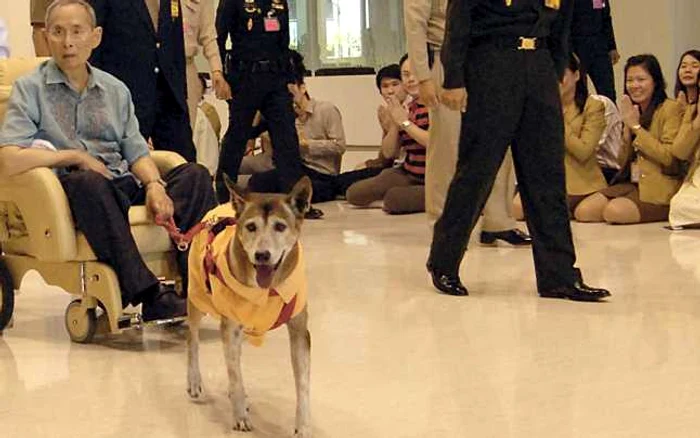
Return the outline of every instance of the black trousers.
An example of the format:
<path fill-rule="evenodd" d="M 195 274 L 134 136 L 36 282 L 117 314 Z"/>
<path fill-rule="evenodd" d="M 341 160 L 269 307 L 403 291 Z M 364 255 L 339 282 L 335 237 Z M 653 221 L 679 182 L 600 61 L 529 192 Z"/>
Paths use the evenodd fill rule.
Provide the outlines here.
<path fill-rule="evenodd" d="M 226 202 L 230 197 L 223 180 L 223 174 L 227 175 L 232 181 L 236 182 L 247 142 L 253 130 L 252 124 L 255 114 L 259 109 L 268 124 L 273 150 L 273 161 L 279 173 L 281 193 L 290 190 L 302 175 L 302 170 L 299 146 L 291 95 L 287 88 L 287 77 L 281 72 L 265 72 L 253 73 L 247 72 L 233 72 L 228 79 L 233 88 L 233 98 L 229 103 L 229 127 L 223 139 L 216 179 L 216 191 L 219 202 Z"/>
<path fill-rule="evenodd" d="M 590 77 L 596 89 L 596 93 L 607 97 L 616 103 L 616 97 L 615 82 L 612 62 L 607 49 L 607 42 L 605 38 L 595 36 L 593 37 L 581 37 L 572 39 L 573 50 L 578 56 L 585 71 Z"/>
<path fill-rule="evenodd" d="M 320 203 L 335 200 L 337 191 L 335 186 L 337 176 L 322 173 L 303 165 L 302 166 L 302 172 L 309 177 L 312 183 L 312 203 Z M 278 193 L 286 191 L 282 181 L 281 174 L 279 170 L 275 168 L 269 171 L 253 174 L 250 179 L 248 185 L 251 191 L 263 193 Z"/>
<path fill-rule="evenodd" d="M 350 186 L 356 182 L 377 176 L 386 168 L 380 167 L 370 167 L 362 169 L 340 173 L 336 178 L 336 195 L 345 197 L 347 191 Z"/>
<path fill-rule="evenodd" d="M 578 277 L 574 269 L 575 257 L 567 207 L 564 171 L 564 128 L 557 76 L 549 50 L 521 51 L 497 48 L 487 45 L 471 48 L 466 67 L 466 85 L 469 95 L 468 108 L 462 119 L 457 169 L 450 186 L 443 214 L 435 225 L 429 262 L 440 272 L 457 273 L 468 244 L 469 239 L 493 185 L 497 173 L 509 145 L 512 150 L 518 182 L 529 229 L 533 238 L 533 251 L 538 289 L 545 290 L 573 283 Z"/>
<path fill-rule="evenodd" d="M 106 263 L 114 269 L 120 284 L 123 305 L 137 304 L 143 301 L 143 293 L 158 284 L 158 280 L 145 264 L 139 253 L 130 230 L 128 219 L 128 211 L 131 205 L 143 205 L 145 201 L 145 189 L 137 184 L 134 178 L 129 176 L 110 181 L 94 171 L 78 170 L 62 176 L 60 180 L 68 198 L 69 203 L 77 228 L 83 232 L 99 261 Z M 173 169 L 162 178 L 168 183 L 167 192 L 173 201 L 175 210 L 174 219 L 179 228 L 186 231 L 201 220 L 206 213 L 216 205 L 211 178 L 207 169 L 197 164 L 187 163 Z M 179 270 L 183 280 L 183 288 L 187 287 L 187 252 L 178 252 L 177 259 Z"/>
<path fill-rule="evenodd" d="M 182 108 L 176 99 L 170 86 L 161 72 L 157 80 L 157 100 L 154 108 L 137 108 L 136 114 L 139 121 L 141 134 L 147 139 L 151 138 L 155 150 L 166 150 L 176 152 L 182 156 L 189 162 L 196 162 L 196 154 L 190 122 L 187 108 Z"/>

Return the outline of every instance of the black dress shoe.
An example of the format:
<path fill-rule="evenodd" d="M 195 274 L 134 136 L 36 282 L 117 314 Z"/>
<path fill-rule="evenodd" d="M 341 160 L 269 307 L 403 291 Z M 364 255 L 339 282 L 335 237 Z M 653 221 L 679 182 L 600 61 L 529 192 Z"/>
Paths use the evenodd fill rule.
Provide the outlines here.
<path fill-rule="evenodd" d="M 603 300 L 611 295 L 609 291 L 604 289 L 590 287 L 586 285 L 581 281 L 576 281 L 573 285 L 567 286 L 562 286 L 546 291 L 540 291 L 539 295 L 544 298 L 557 298 L 568 299 L 576 301 L 581 301 L 594 302 Z"/>
<path fill-rule="evenodd" d="M 157 292 L 143 303 L 142 308 L 142 318 L 144 322 L 149 322 L 153 321 L 170 319 L 187 316 L 187 299 L 178 295 L 174 288 L 168 285 L 159 284 L 157 288 Z"/>
<path fill-rule="evenodd" d="M 314 207 L 310 207 L 310 208 L 305 214 L 305 219 L 314 220 L 323 218 L 324 214 L 324 212 L 323 211 L 319 209 Z"/>
<path fill-rule="evenodd" d="M 492 232 L 482 231 L 480 235 L 480 242 L 482 245 L 495 246 L 498 240 L 504 241 L 514 246 L 524 246 L 531 245 L 532 239 L 530 236 L 518 229 L 509 230 L 498 232 Z"/>
<path fill-rule="evenodd" d="M 461 282 L 458 275 L 452 274 L 441 273 L 432 267 L 430 263 L 428 263 L 427 268 L 432 278 L 433 286 L 443 293 L 454 296 L 468 296 L 468 291 L 466 288 Z"/>

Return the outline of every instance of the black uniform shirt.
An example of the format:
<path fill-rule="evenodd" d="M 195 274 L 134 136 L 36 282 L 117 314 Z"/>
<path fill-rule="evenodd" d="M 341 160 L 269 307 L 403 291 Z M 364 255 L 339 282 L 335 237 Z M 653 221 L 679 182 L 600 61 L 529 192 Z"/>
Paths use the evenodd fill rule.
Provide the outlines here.
<path fill-rule="evenodd" d="M 441 59 L 445 67 L 444 87 L 448 89 L 464 87 L 464 67 L 469 46 L 477 39 L 487 37 L 530 37 L 546 39 L 557 69 L 557 73 L 561 76 L 568 60 L 568 45 L 569 31 L 573 8 L 573 0 L 560 0 L 559 10 L 544 6 L 547 0 L 512 0 L 509 6 L 507 0 L 449 0 L 448 6 L 445 42 L 441 51 Z"/>
<path fill-rule="evenodd" d="M 596 36 L 603 37 L 606 42 L 608 51 L 615 50 L 616 45 L 610 9 L 610 0 L 574 0 L 574 11 L 571 30 L 572 39 L 579 37 L 589 37 Z M 594 3 L 602 4 L 602 8 L 594 8 Z"/>
<path fill-rule="evenodd" d="M 217 38 L 222 60 L 225 60 L 226 41 L 230 35 L 232 46 L 230 54 L 233 60 L 247 62 L 261 60 L 277 60 L 288 53 L 290 40 L 289 29 L 289 10 L 287 0 L 221 0 L 218 7 L 216 20 Z M 268 16 L 272 18 L 267 31 L 265 21 Z M 279 27 L 278 31 L 271 30 L 275 26 L 274 19 L 276 19 Z"/>

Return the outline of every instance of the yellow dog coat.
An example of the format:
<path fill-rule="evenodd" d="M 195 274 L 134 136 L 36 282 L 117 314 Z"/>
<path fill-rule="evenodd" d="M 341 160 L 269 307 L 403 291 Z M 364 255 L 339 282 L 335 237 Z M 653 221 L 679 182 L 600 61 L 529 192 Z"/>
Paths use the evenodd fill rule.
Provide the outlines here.
<path fill-rule="evenodd" d="M 203 221 L 211 224 L 196 234 L 191 243 L 188 262 L 189 266 L 188 297 L 192 304 L 202 312 L 219 318 L 223 316 L 242 325 L 249 342 L 257 347 L 263 343 L 265 333 L 284 324 L 305 309 L 307 297 L 307 283 L 302 251 L 300 245 L 298 261 L 290 276 L 280 285 L 273 289 L 266 289 L 246 286 L 234 278 L 228 266 L 227 251 L 236 231 L 235 214 L 231 205 L 227 203 L 208 212 Z"/>

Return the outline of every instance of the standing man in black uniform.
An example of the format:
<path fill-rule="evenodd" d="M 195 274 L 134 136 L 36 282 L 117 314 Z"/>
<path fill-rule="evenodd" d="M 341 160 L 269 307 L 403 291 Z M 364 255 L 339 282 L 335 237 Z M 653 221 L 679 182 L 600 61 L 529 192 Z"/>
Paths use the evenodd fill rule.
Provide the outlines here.
<path fill-rule="evenodd" d="M 190 162 L 195 162 L 196 156 L 189 119 L 186 97 L 186 71 L 182 15 L 180 0 L 88 0 L 95 10 L 98 25 L 103 28 L 102 44 L 92 53 L 90 61 L 95 66 L 112 74 L 125 83 L 131 92 L 141 133 L 146 139 L 151 141 L 156 150 L 170 150 L 178 153 Z"/>
<path fill-rule="evenodd" d="M 581 61 L 582 66 L 593 82 L 597 93 L 606 96 L 615 102 L 616 96 L 613 67 L 620 59 L 616 44 L 610 8 L 610 0 L 574 0 L 574 12 L 571 29 L 571 38 L 572 48 Z"/>
<path fill-rule="evenodd" d="M 292 96 L 287 87 L 288 83 L 293 82 L 293 68 L 290 48 L 288 0 L 221 0 L 217 10 L 216 26 L 221 57 L 226 60 L 226 78 L 232 89 L 232 98 L 229 102 L 229 127 L 223 141 L 216 178 L 217 195 L 220 202 L 227 202 L 230 196 L 223 180 L 223 173 L 236 181 L 247 142 L 253 129 L 253 121 L 256 111 L 260 110 L 268 124 L 273 150 L 273 160 L 279 172 L 282 191 L 288 191 L 302 175 L 301 162 Z M 226 53 L 226 42 L 230 37 L 231 49 Z"/>
<path fill-rule="evenodd" d="M 574 0 L 449 0 L 446 35 L 441 57 L 445 70 L 443 101 L 449 108 L 463 110 L 457 171 L 451 183 L 443 215 L 436 223 L 428 266 L 436 289 L 451 295 L 468 295 L 460 280 L 458 272 L 469 238 L 487 198 L 507 149 L 511 145 L 522 198 L 532 238 L 538 292 L 542 296 L 595 302 L 610 295 L 606 290 L 590 288 L 583 283 L 579 272 L 574 266 L 575 258 L 566 200 L 564 173 L 564 127 L 558 84 L 567 62 L 569 29 Z"/>

